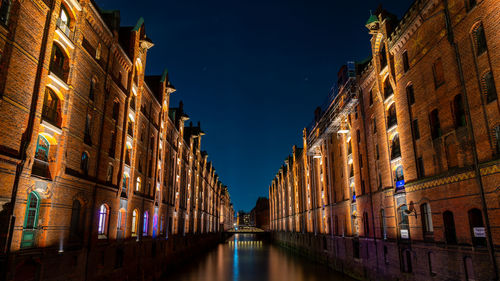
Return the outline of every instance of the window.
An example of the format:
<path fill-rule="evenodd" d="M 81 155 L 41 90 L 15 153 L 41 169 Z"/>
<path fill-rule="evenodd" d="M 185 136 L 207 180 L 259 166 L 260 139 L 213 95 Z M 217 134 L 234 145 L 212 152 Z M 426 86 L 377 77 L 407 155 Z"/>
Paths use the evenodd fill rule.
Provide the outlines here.
<path fill-rule="evenodd" d="M 143 236 L 147 236 L 148 234 L 148 228 L 149 216 L 147 211 L 144 212 L 143 223 Z"/>
<path fill-rule="evenodd" d="M 475 208 L 468 211 L 469 224 L 471 233 L 472 241 L 474 246 L 486 246 L 486 241 L 485 228 L 483 223 L 482 212 L 478 209 Z"/>
<path fill-rule="evenodd" d="M 377 143 L 375 146 L 376 161 L 377 160 L 381 159 L 380 158 L 379 147 Z"/>
<path fill-rule="evenodd" d="M 409 69 L 410 68 L 409 63 L 408 54 L 406 50 L 405 50 L 402 55 L 402 57 L 404 72 L 406 73 Z"/>
<path fill-rule="evenodd" d="M 9 15 L 11 4 L 11 0 L 3 0 L 1 1 L 0 12 L 0 23 L 7 25 L 9 17 Z"/>
<path fill-rule="evenodd" d="M 384 83 L 384 99 L 386 99 L 393 95 L 393 89 L 391 84 L 389 80 L 389 78 L 387 78 Z"/>
<path fill-rule="evenodd" d="M 88 145 L 92 145 L 91 135 L 92 117 L 90 113 L 88 113 L 85 122 L 84 138 L 84 142 Z"/>
<path fill-rule="evenodd" d="M 424 164 L 423 159 L 424 158 L 421 157 L 417 158 L 417 176 L 419 179 L 424 177 L 425 175 L 424 168 Z"/>
<path fill-rule="evenodd" d="M 79 200 L 74 200 L 73 202 L 72 209 L 70 225 L 70 239 L 71 241 L 75 241 L 80 240 L 82 236 L 82 232 L 80 228 L 81 222 L 80 224 L 80 220 L 81 204 Z"/>
<path fill-rule="evenodd" d="M 368 237 L 369 235 L 369 220 L 367 212 L 364 212 L 363 215 L 363 219 L 364 233 L 365 237 Z"/>
<path fill-rule="evenodd" d="M 69 65 L 68 60 L 65 53 L 64 52 L 58 45 L 54 43 L 52 49 L 51 60 L 49 69 L 53 73 L 58 77 L 65 83 L 67 83 L 67 81 L 69 70 Z"/>
<path fill-rule="evenodd" d="M 495 127 L 493 131 L 494 131 L 494 135 L 496 150 L 496 154 L 500 154 L 500 125 L 499 125 Z"/>
<path fill-rule="evenodd" d="M 437 88 L 445 83 L 444 74 L 441 58 L 439 58 L 434 62 L 433 67 L 433 71 L 435 86 L 435 88 Z"/>
<path fill-rule="evenodd" d="M 108 166 L 107 174 L 106 179 L 106 183 L 111 184 L 112 182 L 113 175 L 114 171 L 113 165 L 110 163 Z"/>
<path fill-rule="evenodd" d="M 385 264 L 389 264 L 388 251 L 388 250 L 387 246 L 384 246 L 383 248 L 384 262 Z"/>
<path fill-rule="evenodd" d="M 433 109 L 435 110 L 431 111 L 429 119 L 430 119 L 431 135 L 431 137 L 433 140 L 438 138 L 441 137 L 442 133 L 440 126 L 440 123 L 437 109 Z"/>
<path fill-rule="evenodd" d="M 379 52 L 380 64 L 380 68 L 382 69 L 386 67 L 387 65 L 387 57 L 385 45 L 382 41 L 380 49 L 381 48 Z"/>
<path fill-rule="evenodd" d="M 21 245 L 22 248 L 34 246 L 36 233 L 36 230 L 38 226 L 38 220 L 40 204 L 40 200 L 39 196 L 35 192 L 31 192 L 28 197 L 26 208 L 25 218 L 23 227 L 23 231 Z"/>
<path fill-rule="evenodd" d="M 119 102 L 115 101 L 113 104 L 113 110 L 112 115 L 114 120 L 117 121 L 118 121 L 119 116 L 120 106 Z"/>
<path fill-rule="evenodd" d="M 392 140 L 391 147 L 391 160 L 398 159 L 396 158 L 401 157 L 401 151 L 400 146 L 399 135 L 395 135 Z"/>
<path fill-rule="evenodd" d="M 420 139 L 420 137 L 418 121 L 417 119 L 416 119 L 412 121 L 412 128 L 413 136 L 414 140 L 416 140 Z"/>
<path fill-rule="evenodd" d="M 389 129 L 397 125 L 397 123 L 396 108 L 395 103 L 391 103 L 393 104 L 389 107 L 389 109 L 387 113 L 387 129 Z"/>
<path fill-rule="evenodd" d="M 117 226 L 118 230 L 124 230 L 126 226 L 126 212 L 123 208 L 119 210 L 118 215 L 118 219 Z"/>
<path fill-rule="evenodd" d="M 373 116 L 372 122 L 373 134 L 376 134 L 377 132 L 376 118 L 374 117 Z"/>
<path fill-rule="evenodd" d="M 109 208 L 108 207 L 106 204 L 102 204 L 99 209 L 98 224 L 98 232 L 99 238 L 106 238 L 108 225 Z"/>
<path fill-rule="evenodd" d="M 435 276 L 436 274 L 436 273 L 433 266 L 435 258 L 434 257 L 434 253 L 429 251 L 428 256 L 429 272 L 431 276 Z"/>
<path fill-rule="evenodd" d="M 486 38 L 483 26 L 484 25 L 480 24 L 474 29 L 473 34 L 474 44 L 476 48 L 476 55 L 478 56 L 482 54 L 487 51 L 487 45 Z"/>
<path fill-rule="evenodd" d="M 89 156 L 87 152 L 83 152 L 81 158 L 80 168 L 82 171 L 84 175 L 88 175 L 89 167 Z"/>
<path fill-rule="evenodd" d="M 465 112 L 462 100 L 462 96 L 463 95 L 459 94 L 454 97 L 453 102 L 453 111 L 455 126 L 456 128 L 465 126 L 466 124 Z"/>
<path fill-rule="evenodd" d="M 131 236 L 134 237 L 138 236 L 137 235 L 138 223 L 137 224 L 138 215 L 138 211 L 136 210 L 134 210 L 132 216 L 131 232 Z"/>
<path fill-rule="evenodd" d="M 89 100 L 94 101 L 95 95 L 96 82 L 93 78 L 90 83 L 89 96 Z"/>
<path fill-rule="evenodd" d="M 370 90 L 369 95 L 369 105 L 372 106 L 373 104 L 373 90 Z"/>
<path fill-rule="evenodd" d="M 408 85 L 406 88 L 407 97 L 409 105 L 413 105 L 415 102 L 414 90 L 413 85 Z"/>
<path fill-rule="evenodd" d="M 482 87 L 483 93 L 486 97 L 487 104 L 488 103 L 497 100 L 497 94 L 496 87 L 494 79 L 492 72 L 488 72 L 483 76 L 482 83 Z"/>
<path fill-rule="evenodd" d="M 387 239 L 387 228 L 386 221 L 385 210 L 383 209 L 381 209 L 380 214 L 380 219 L 381 219 L 380 223 L 381 231 L 381 235 L 383 239 Z"/>
<path fill-rule="evenodd" d="M 138 178 L 136 180 L 136 191 L 139 191 L 137 192 L 141 191 L 141 180 L 142 179 Z"/>
<path fill-rule="evenodd" d="M 54 91 L 49 88 L 46 88 L 43 105 L 42 114 L 42 119 L 50 123 L 55 126 L 60 128 L 61 124 L 60 105 L 60 101 L 58 97 L 55 93 Z"/>
<path fill-rule="evenodd" d="M 453 213 L 450 211 L 445 211 L 443 214 L 443 221 L 444 225 L 445 239 L 447 244 L 457 244 L 457 240 L 456 235 L 455 226 Z"/>
<path fill-rule="evenodd" d="M 425 235 L 426 235 L 433 232 L 432 214 L 431 212 L 430 205 L 427 203 L 423 203 L 425 204 L 420 205 L 421 218 L 422 222 L 422 228 L 424 237 L 425 239 Z"/>
<path fill-rule="evenodd" d="M 412 255 L 410 250 L 403 250 L 402 257 L 402 271 L 406 273 L 411 273 L 412 271 Z"/>
<path fill-rule="evenodd" d="M 470 10 L 476 6 L 477 2 L 477 0 L 467 0 L 467 5 L 468 3 L 467 7 L 469 11 Z"/>
<path fill-rule="evenodd" d="M 124 174 L 123 176 L 122 185 L 122 192 L 126 193 L 126 192 L 128 188 L 129 180 L 129 176 L 128 174 Z"/>
<path fill-rule="evenodd" d="M 129 166 L 131 165 L 131 149 L 127 147 L 126 151 L 125 152 L 125 164 Z"/>
<path fill-rule="evenodd" d="M 136 105 L 136 98 L 133 94 L 130 101 L 130 108 L 135 111 Z"/>
<path fill-rule="evenodd" d="M 128 135 L 133 137 L 134 122 L 130 119 L 130 118 L 129 116 L 128 122 L 128 126 L 127 131 Z"/>
<path fill-rule="evenodd" d="M 38 136 L 34 162 L 32 168 L 32 174 L 40 176 L 46 178 L 50 178 L 49 159 L 49 154 L 50 144 L 46 138 L 42 135 Z"/>

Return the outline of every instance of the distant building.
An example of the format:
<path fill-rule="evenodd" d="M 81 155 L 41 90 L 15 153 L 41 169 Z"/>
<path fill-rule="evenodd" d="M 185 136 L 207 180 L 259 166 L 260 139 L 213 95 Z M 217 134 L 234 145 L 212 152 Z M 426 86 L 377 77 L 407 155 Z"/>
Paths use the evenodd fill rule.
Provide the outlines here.
<path fill-rule="evenodd" d="M 263 197 L 259 197 L 256 203 L 256 206 L 251 210 L 250 215 L 250 223 L 257 228 L 259 228 L 265 230 L 269 230 L 270 219 L 269 214 L 269 201 L 267 198 Z"/>

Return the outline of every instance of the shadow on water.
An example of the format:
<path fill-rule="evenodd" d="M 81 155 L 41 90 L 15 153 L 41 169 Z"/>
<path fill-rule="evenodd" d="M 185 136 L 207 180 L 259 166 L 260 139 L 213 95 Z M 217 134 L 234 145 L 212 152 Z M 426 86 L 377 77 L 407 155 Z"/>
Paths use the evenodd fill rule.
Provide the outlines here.
<path fill-rule="evenodd" d="M 340 274 L 323 265 L 312 262 L 291 252 L 268 243 L 263 236 L 256 234 L 235 234 L 224 243 L 219 245 L 204 256 L 194 258 L 183 266 L 173 269 L 163 280 L 176 281 L 254 281 L 316 281 L 333 280 L 346 281 L 351 279 Z"/>

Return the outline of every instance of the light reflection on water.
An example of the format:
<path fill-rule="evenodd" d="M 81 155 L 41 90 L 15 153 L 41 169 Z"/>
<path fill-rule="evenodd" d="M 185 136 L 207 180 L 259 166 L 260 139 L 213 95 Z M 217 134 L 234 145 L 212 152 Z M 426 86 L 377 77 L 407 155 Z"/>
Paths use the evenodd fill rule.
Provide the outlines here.
<path fill-rule="evenodd" d="M 315 281 L 334 280 L 345 281 L 350 279 L 341 275 L 322 265 L 316 264 L 280 248 L 260 241 L 259 237 L 253 234 L 236 234 L 227 243 L 218 245 L 218 247 L 199 259 L 194 260 L 187 266 L 180 268 L 165 279 L 171 281 L 260 281 Z"/>

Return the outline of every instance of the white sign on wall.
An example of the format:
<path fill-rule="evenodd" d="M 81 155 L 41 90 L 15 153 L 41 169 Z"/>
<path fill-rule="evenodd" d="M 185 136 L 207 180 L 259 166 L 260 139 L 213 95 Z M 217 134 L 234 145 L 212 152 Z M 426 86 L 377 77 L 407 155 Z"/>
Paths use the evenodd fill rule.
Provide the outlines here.
<path fill-rule="evenodd" d="M 400 230 L 401 236 L 401 238 L 404 239 L 409 239 L 409 231 L 406 229 L 402 229 Z"/>
<path fill-rule="evenodd" d="M 474 227 L 473 229 L 474 235 L 475 237 L 484 238 L 486 237 L 485 228 L 483 227 Z"/>

